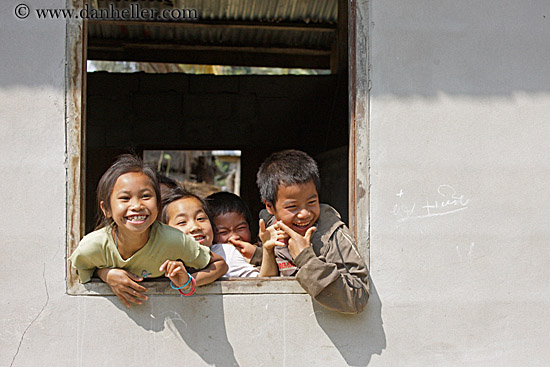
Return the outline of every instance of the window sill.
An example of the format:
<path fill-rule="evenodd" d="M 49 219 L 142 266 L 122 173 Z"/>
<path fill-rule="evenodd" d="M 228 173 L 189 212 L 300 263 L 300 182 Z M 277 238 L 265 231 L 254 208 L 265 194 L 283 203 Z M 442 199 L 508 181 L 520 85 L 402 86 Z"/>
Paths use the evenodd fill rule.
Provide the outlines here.
<path fill-rule="evenodd" d="M 215 295 L 220 294 L 224 295 L 235 294 L 303 294 L 307 293 L 294 278 L 221 278 L 221 280 L 197 288 L 195 295 Z M 77 282 L 68 288 L 67 292 L 69 295 L 86 296 L 110 296 L 114 295 L 110 287 L 105 283 L 98 279 L 93 279 L 91 282 L 84 284 Z M 157 279 L 153 280 L 149 280 L 139 283 L 148 288 L 147 295 L 168 295 L 181 296 L 178 292 L 172 289 L 167 279 Z"/>

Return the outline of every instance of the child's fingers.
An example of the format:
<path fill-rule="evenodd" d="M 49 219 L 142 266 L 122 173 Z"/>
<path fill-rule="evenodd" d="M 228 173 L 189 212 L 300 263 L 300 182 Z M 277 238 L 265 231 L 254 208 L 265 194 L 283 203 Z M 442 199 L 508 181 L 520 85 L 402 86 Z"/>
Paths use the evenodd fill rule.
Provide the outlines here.
<path fill-rule="evenodd" d="M 171 260 L 167 260 L 160 266 L 159 271 L 165 271 L 166 266 L 167 266 L 170 261 Z"/>
<path fill-rule="evenodd" d="M 178 271 L 183 273 L 187 272 L 187 270 L 183 263 L 180 261 L 175 261 L 174 264 L 175 262 L 176 269 L 173 270 L 177 272 L 179 272 Z"/>
<path fill-rule="evenodd" d="M 311 238 L 315 231 L 316 231 L 316 227 L 310 227 L 306 232 L 304 238 L 309 242 L 311 242 Z"/>
<path fill-rule="evenodd" d="M 171 274 L 172 277 L 178 274 L 178 271 L 179 273 L 182 269 L 181 266 L 178 266 L 172 270 L 170 274 Z"/>
<path fill-rule="evenodd" d="M 129 278 L 133 281 L 137 282 L 141 282 L 143 279 L 143 278 L 132 273 L 128 271 L 127 270 L 127 274 Z"/>
<path fill-rule="evenodd" d="M 241 240 L 230 238 L 229 241 L 232 244 L 236 247 L 243 249 L 245 245 L 249 245 L 249 243 Z"/>
<path fill-rule="evenodd" d="M 147 292 L 147 288 L 136 283 L 130 283 L 128 287 L 138 292 L 145 293 L 143 292 Z"/>
<path fill-rule="evenodd" d="M 159 269 L 159 271 L 165 271 L 163 272 L 168 273 L 173 266 L 174 261 L 170 260 L 166 260 L 161 266 Z"/>
<path fill-rule="evenodd" d="M 263 245 L 266 249 L 270 250 L 274 247 L 276 246 L 281 247 L 285 247 L 286 245 L 286 244 L 280 241 L 274 240 L 270 240 L 263 244 Z"/>
<path fill-rule="evenodd" d="M 175 276 L 179 272 L 184 272 L 187 270 L 186 269 L 182 262 L 178 261 L 166 260 L 161 266 L 159 270 L 165 272 L 165 276 L 167 277 L 171 277 Z"/>
<path fill-rule="evenodd" d="M 278 223 L 280 229 L 285 232 L 288 236 L 293 237 L 296 235 L 297 235 L 297 233 L 281 221 L 277 222 L 277 225 Z"/>
<path fill-rule="evenodd" d="M 165 272 L 165 276 L 168 277 L 173 276 L 174 270 L 177 266 L 177 265 L 175 262 L 171 261 L 167 266 Z"/>
<path fill-rule="evenodd" d="M 255 246 L 245 241 L 233 239 L 229 239 L 230 243 L 241 253 L 244 255 L 246 253 L 250 253 L 251 257 L 254 251 L 255 247 Z"/>
<path fill-rule="evenodd" d="M 127 308 L 130 308 L 130 304 L 127 298 L 124 294 L 125 293 L 114 291 L 115 295 L 118 297 L 120 301 L 122 301 Z"/>
<path fill-rule="evenodd" d="M 274 246 L 285 247 L 286 245 L 285 243 L 277 240 L 277 241 L 272 242 L 274 243 Z"/>
<path fill-rule="evenodd" d="M 129 297 L 128 297 L 132 302 L 137 303 L 136 300 L 136 299 L 140 299 L 147 300 L 148 298 L 146 295 L 139 291 L 132 289 L 128 289 L 126 292 Z M 139 303 L 141 304 L 141 300 Z"/>
<path fill-rule="evenodd" d="M 139 305 L 143 304 L 143 302 L 140 298 L 141 298 L 145 300 L 147 299 L 142 297 L 143 295 L 140 297 L 140 293 L 138 292 L 134 294 L 132 293 L 127 293 L 125 294 L 125 298 L 129 305 L 130 302 L 135 304 L 139 304 Z"/>
<path fill-rule="evenodd" d="M 259 220 L 259 225 L 260 233 L 261 233 L 265 232 L 266 228 L 265 223 L 266 222 L 262 219 Z"/>
<path fill-rule="evenodd" d="M 140 291 L 135 290 L 130 287 L 126 287 L 122 289 L 117 289 L 115 293 L 120 300 L 125 304 L 127 308 L 130 308 L 130 303 L 140 304 L 144 303 L 140 299 L 146 300 L 149 298 Z M 141 287 L 142 288 L 146 290 L 145 288 Z"/>
<path fill-rule="evenodd" d="M 279 226 L 279 222 L 276 222 L 270 226 L 266 228 L 268 231 L 272 231 L 280 229 Z"/>
<path fill-rule="evenodd" d="M 144 294 L 142 293 L 147 291 L 148 290 L 144 288 L 144 290 L 139 289 L 129 288 L 126 292 L 134 297 L 140 298 L 146 300 L 149 298 Z"/>
<path fill-rule="evenodd" d="M 122 289 L 123 292 L 131 296 L 132 296 L 130 300 L 131 301 L 135 303 L 137 303 L 138 302 L 134 302 L 133 297 L 136 297 L 146 300 L 149 298 L 143 293 L 147 292 L 147 288 L 131 280 L 129 280 Z M 130 274 L 132 273 L 127 272 Z"/>
<path fill-rule="evenodd" d="M 119 282 L 119 286 L 116 288 L 119 288 L 121 292 L 128 292 L 128 290 L 133 290 L 142 293 L 147 292 L 147 288 L 143 286 L 138 283 L 135 282 L 137 281 L 141 281 L 144 279 L 130 272 L 125 270 L 124 277 Z"/>
<path fill-rule="evenodd" d="M 142 281 L 142 278 L 126 270 L 120 269 L 113 269 L 108 272 L 104 280 L 111 288 L 116 296 L 123 302 L 126 307 L 130 307 L 130 303 L 142 304 L 141 299 L 146 300 L 149 298 L 143 293 L 147 292 L 147 289 L 136 282 Z"/>

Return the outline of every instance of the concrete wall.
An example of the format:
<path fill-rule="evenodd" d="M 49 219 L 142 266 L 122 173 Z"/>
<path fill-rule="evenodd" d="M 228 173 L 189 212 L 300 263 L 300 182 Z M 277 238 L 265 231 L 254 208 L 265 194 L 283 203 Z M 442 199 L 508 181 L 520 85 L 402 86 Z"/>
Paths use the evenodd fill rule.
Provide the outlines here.
<path fill-rule="evenodd" d="M 547 365 L 550 360 L 548 329 L 550 325 L 548 269 L 550 228 L 547 219 L 550 214 L 546 192 L 550 176 L 550 123 L 550 50 L 546 41 L 550 35 L 550 8 L 545 1 L 445 1 L 375 1 L 371 3 L 370 31 L 371 71 L 370 159 L 371 169 L 371 274 L 380 298 L 387 347 L 372 365 Z"/>
<path fill-rule="evenodd" d="M 0 4 L 2 60 L 0 72 L 0 167 L 3 197 L 0 236 L 3 252 L 0 262 L 0 366 L 46 366 L 157 365 L 281 366 L 304 365 L 358 366 L 429 365 L 547 365 L 550 360 L 547 331 L 550 323 L 548 292 L 548 209 L 546 190 L 550 170 L 548 157 L 550 62 L 549 7 L 541 1 L 524 2 L 500 1 L 478 2 L 374 1 L 363 26 L 370 31 L 370 58 L 372 86 L 370 98 L 371 203 L 371 251 L 372 295 L 368 309 L 359 316 L 338 315 L 314 304 L 308 295 L 207 295 L 184 299 L 174 296 L 155 296 L 146 304 L 126 311 L 115 297 L 68 296 L 65 292 L 66 195 L 65 190 L 65 23 L 61 21 L 17 20 L 12 13 L 18 2 L 9 0 Z M 41 7 L 65 7 L 64 1 L 47 1 Z"/>

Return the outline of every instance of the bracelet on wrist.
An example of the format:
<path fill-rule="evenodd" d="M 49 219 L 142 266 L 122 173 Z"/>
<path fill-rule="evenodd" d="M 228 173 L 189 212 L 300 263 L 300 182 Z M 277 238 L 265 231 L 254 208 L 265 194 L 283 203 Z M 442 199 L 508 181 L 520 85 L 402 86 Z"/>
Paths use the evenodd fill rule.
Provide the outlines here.
<path fill-rule="evenodd" d="M 178 289 L 178 291 L 181 295 L 186 296 L 190 296 L 194 294 L 196 290 L 197 286 L 196 281 L 191 275 L 190 277 L 192 284 L 191 290 L 187 293 L 185 293 L 180 289 Z"/>
<path fill-rule="evenodd" d="M 179 287 L 175 287 L 172 281 L 170 281 L 170 283 L 171 287 L 175 290 L 178 290 L 186 288 L 192 280 L 191 280 L 192 278 L 190 274 L 188 273 L 187 272 L 188 276 L 188 280 L 184 285 Z"/>

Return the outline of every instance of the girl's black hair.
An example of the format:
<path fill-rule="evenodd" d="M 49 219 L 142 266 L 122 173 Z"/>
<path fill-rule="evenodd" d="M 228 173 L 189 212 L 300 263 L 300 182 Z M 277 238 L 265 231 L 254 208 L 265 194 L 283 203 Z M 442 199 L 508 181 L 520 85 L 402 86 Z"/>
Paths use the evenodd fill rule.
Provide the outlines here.
<path fill-rule="evenodd" d="M 178 186 L 172 189 L 163 197 L 162 202 L 162 209 L 160 217 L 161 222 L 167 224 L 169 220 L 167 208 L 169 204 L 180 199 L 191 197 L 196 198 L 201 204 L 202 208 L 207 216 L 215 233 L 216 228 L 212 220 L 212 216 L 209 210 L 208 206 L 203 198 L 184 188 Z"/>
<path fill-rule="evenodd" d="M 158 171 L 156 171 L 156 174 L 159 185 L 166 185 L 168 188 L 173 189 L 179 186 L 176 180 L 173 179 Z"/>
<path fill-rule="evenodd" d="M 160 214 L 161 206 L 160 191 L 155 169 L 148 165 L 140 158 L 133 154 L 125 154 L 118 157 L 116 161 L 111 165 L 103 175 L 100 180 L 97 187 L 97 224 L 96 229 L 109 225 L 113 222 L 113 218 L 107 218 L 104 214 L 100 204 L 103 202 L 103 206 L 106 211 L 111 211 L 110 202 L 110 198 L 117 179 L 126 173 L 137 172 L 145 174 L 150 180 L 154 189 L 157 201 L 157 208 Z"/>
<path fill-rule="evenodd" d="M 318 166 L 314 159 L 304 152 L 296 150 L 285 150 L 271 154 L 262 164 L 257 174 L 257 183 L 261 196 L 262 200 L 274 205 L 277 198 L 277 192 L 281 184 L 286 186 L 290 185 L 303 184 L 313 180 L 318 194 L 320 193 L 320 180 Z"/>
<path fill-rule="evenodd" d="M 242 198 L 235 194 L 230 192 L 217 192 L 208 196 L 205 200 L 212 215 L 214 219 L 215 218 L 220 215 L 234 212 L 239 214 L 243 216 L 250 227 L 251 227 L 251 215 L 249 209 L 245 203 Z"/>

